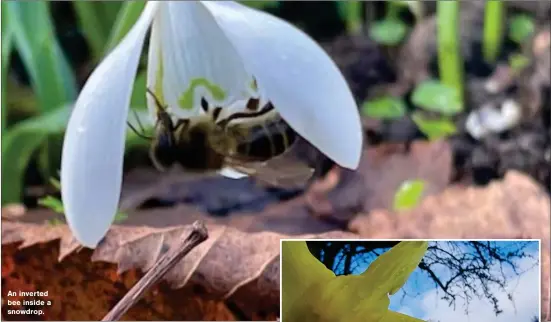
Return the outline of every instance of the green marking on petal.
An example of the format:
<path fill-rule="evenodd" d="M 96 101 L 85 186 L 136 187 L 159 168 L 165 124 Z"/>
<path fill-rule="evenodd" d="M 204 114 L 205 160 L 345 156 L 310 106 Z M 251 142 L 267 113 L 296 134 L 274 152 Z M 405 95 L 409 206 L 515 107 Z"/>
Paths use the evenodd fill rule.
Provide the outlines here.
<path fill-rule="evenodd" d="M 162 82 L 164 73 L 163 62 L 163 58 L 161 50 L 159 46 L 158 52 L 159 60 L 159 64 L 158 68 L 156 72 L 156 80 L 154 86 L 153 91 L 155 95 L 159 101 L 164 107 L 165 104 L 164 99 L 163 84 Z"/>
<path fill-rule="evenodd" d="M 220 101 L 225 99 L 226 95 L 225 91 L 218 86 L 212 83 L 208 80 L 204 78 L 197 78 L 192 80 L 190 85 L 184 93 L 180 97 L 178 101 L 179 105 L 184 109 L 192 109 L 193 107 L 195 89 L 200 86 L 204 87 L 210 92 L 214 99 Z"/>
<path fill-rule="evenodd" d="M 251 80 L 250 88 L 254 91 L 256 92 L 258 89 L 258 88 L 257 84 L 256 79 L 253 78 L 252 82 Z"/>

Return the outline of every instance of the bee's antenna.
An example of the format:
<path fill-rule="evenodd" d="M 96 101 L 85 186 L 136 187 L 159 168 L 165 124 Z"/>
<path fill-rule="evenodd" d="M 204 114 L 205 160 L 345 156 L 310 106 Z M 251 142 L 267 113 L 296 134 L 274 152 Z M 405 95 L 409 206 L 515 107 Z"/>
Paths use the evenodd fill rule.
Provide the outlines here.
<path fill-rule="evenodd" d="M 157 106 L 159 108 L 163 110 L 164 110 L 164 108 L 163 106 L 155 94 L 148 88 L 146 88 L 146 92 L 150 94 L 154 99 Z"/>

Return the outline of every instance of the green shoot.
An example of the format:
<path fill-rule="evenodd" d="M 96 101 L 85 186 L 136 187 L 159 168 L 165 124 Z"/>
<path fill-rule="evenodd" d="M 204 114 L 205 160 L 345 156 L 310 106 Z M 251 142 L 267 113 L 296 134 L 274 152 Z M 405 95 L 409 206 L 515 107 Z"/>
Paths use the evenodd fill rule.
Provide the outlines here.
<path fill-rule="evenodd" d="M 362 32 L 363 25 L 362 6 L 362 1 L 339 1 L 337 3 L 339 12 L 341 16 L 345 21 L 346 25 L 346 29 L 349 34 L 358 34 Z"/>
<path fill-rule="evenodd" d="M 408 210 L 416 207 L 420 202 L 425 188 L 425 184 L 423 180 L 408 180 L 403 182 L 395 194 L 393 202 L 393 210 L 398 211 Z"/>
<path fill-rule="evenodd" d="M 488 0 L 485 5 L 485 12 L 483 40 L 483 52 L 484 58 L 487 63 L 494 64 L 501 49 L 503 38 L 504 28 L 505 5 L 503 1 L 499 0 Z"/>
<path fill-rule="evenodd" d="M 459 19 L 460 1 L 437 1 L 437 29 L 438 51 L 438 62 L 440 78 L 443 83 L 451 87 L 455 88 L 459 96 L 460 107 L 462 107 L 464 103 L 463 97 L 464 93 L 463 84 L 463 64 L 460 47 Z"/>
<path fill-rule="evenodd" d="M 368 117 L 379 119 L 394 119 L 402 117 L 406 114 L 406 107 L 405 103 L 402 99 L 393 97 L 382 97 L 376 99 L 364 102 L 362 106 L 362 114 Z"/>

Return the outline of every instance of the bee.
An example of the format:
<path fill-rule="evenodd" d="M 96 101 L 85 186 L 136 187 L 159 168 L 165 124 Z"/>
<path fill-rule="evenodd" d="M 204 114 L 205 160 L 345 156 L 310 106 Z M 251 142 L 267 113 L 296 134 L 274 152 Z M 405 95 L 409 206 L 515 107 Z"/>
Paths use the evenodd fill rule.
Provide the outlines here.
<path fill-rule="evenodd" d="M 312 177 L 314 169 L 290 153 L 299 137 L 281 117 L 270 102 L 261 107 L 258 99 L 252 98 L 247 102 L 246 111 L 232 114 L 223 119 L 219 119 L 223 107 L 211 108 L 205 99 L 201 98 L 201 108 L 205 113 L 192 119 L 180 119 L 175 123 L 168 112 L 151 90 L 147 88 L 147 93 L 153 97 L 157 108 L 157 121 L 155 125 L 153 138 L 138 132 L 129 122 L 130 128 L 141 137 L 151 140 L 150 157 L 157 169 L 162 171 L 178 163 L 185 171 L 193 173 L 212 173 L 228 167 L 251 176 L 270 185 L 284 187 L 297 187 L 306 185 Z"/>

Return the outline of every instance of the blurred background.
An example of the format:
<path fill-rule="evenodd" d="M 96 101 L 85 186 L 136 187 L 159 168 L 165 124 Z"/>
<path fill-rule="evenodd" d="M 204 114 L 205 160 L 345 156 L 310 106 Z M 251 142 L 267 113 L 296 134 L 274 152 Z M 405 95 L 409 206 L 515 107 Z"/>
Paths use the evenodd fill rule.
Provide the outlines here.
<path fill-rule="evenodd" d="M 177 170 L 162 174 L 154 169 L 148 156 L 148 143 L 128 130 L 122 199 L 115 222 L 125 227 L 142 226 L 158 228 L 182 227 L 199 218 L 213 225 L 233 227 L 245 233 L 273 232 L 287 236 L 347 231 L 364 238 L 543 238 L 543 251 L 549 247 L 549 199 L 551 187 L 550 1 L 470 1 L 466 2 L 388 1 L 241 1 L 246 5 L 268 12 L 296 25 L 318 41 L 339 66 L 353 92 L 361 114 L 365 139 L 364 155 L 358 171 L 343 170 L 303 140 L 294 151 L 317 169 L 312 186 L 292 190 L 258 185 L 253 179 L 189 178 Z M 36 268 L 45 276 L 61 274 L 55 260 L 67 255 L 67 237 L 59 191 L 59 169 L 64 129 L 78 93 L 94 68 L 129 30 L 145 6 L 143 1 L 51 1 L 2 1 L 2 179 L 3 282 L 45 287 L 53 282 L 37 277 Z M 225 302 L 233 315 L 259 319 L 278 315 L 272 292 L 262 305 L 244 304 L 237 308 Z M 147 55 L 145 48 L 134 87 L 130 109 L 145 117 L 145 78 Z M 97 304 L 97 311 L 84 316 L 78 306 L 51 308 L 48 319 L 99 319 L 108 307 Z M 210 308 L 207 304 L 196 311 L 169 315 L 174 318 L 202 319 Z M 68 261 L 83 274 L 92 267 L 73 264 L 92 254 L 83 252 Z M 31 248 L 20 250 L 12 244 L 21 241 Z M 544 276 L 548 280 L 548 260 L 543 260 Z M 128 288 L 136 273 L 114 295 Z M 104 262 L 120 262 L 121 258 L 103 257 Z M 31 265 L 37 258 L 52 265 Z M 61 254 L 56 243 L 45 243 L 61 238 Z M 134 311 L 133 319 L 143 318 L 142 311 Z M 127 266 L 146 268 L 145 261 Z M 158 312 L 149 318 L 168 319 Z M 278 290 L 278 283 L 272 281 L 270 290 Z M 104 266 L 105 272 L 113 273 L 113 266 Z M 90 292 L 90 302 L 101 297 Z"/>

